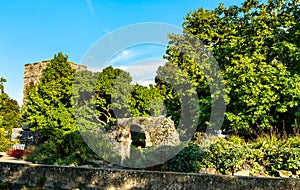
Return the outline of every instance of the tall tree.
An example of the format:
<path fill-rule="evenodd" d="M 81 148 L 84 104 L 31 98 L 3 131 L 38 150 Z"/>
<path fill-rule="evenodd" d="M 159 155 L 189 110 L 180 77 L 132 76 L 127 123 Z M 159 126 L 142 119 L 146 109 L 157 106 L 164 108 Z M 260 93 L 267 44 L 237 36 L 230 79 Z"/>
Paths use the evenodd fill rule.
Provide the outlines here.
<path fill-rule="evenodd" d="M 209 116 L 210 104 L 209 83 L 201 67 L 205 67 L 202 60 L 203 56 L 202 52 L 209 50 L 218 63 L 224 77 L 224 83 L 226 87 L 227 99 L 226 118 L 224 127 L 231 128 L 237 133 L 244 134 L 268 131 L 275 128 L 280 131 L 286 130 L 291 133 L 294 127 L 299 127 L 299 96 L 300 92 L 299 61 L 300 57 L 299 40 L 299 3 L 293 0 L 279 1 L 281 0 L 269 1 L 265 4 L 257 0 L 246 0 L 240 7 L 236 6 L 225 7 L 222 3 L 215 10 L 205 10 L 201 8 L 188 14 L 183 24 L 184 35 L 171 35 L 166 57 L 171 63 L 188 72 L 189 77 L 196 87 L 200 102 L 205 100 L 201 107 Z M 198 123 L 203 126 L 209 120 L 205 122 Z M 203 46 L 199 46 L 199 41 L 203 42 Z M 205 117 L 200 115 L 200 121 Z"/>
<path fill-rule="evenodd" d="M 164 110 L 163 109 L 163 103 L 164 97 L 163 97 L 158 89 L 152 85 L 149 86 L 149 89 L 148 87 L 137 84 L 135 85 L 134 85 L 131 92 L 130 107 L 130 111 L 132 115 L 132 116 L 136 117 L 143 116 L 156 116 L 156 117 L 162 114 Z"/>
<path fill-rule="evenodd" d="M 171 118 L 174 122 L 178 132 L 182 141 L 189 140 L 197 128 L 200 121 L 199 118 L 200 103 L 197 94 L 197 90 L 190 79 L 189 80 L 188 74 L 185 70 L 181 70 L 178 66 L 168 61 L 163 67 L 158 67 L 157 75 L 155 79 L 157 86 L 161 93 L 164 97 L 164 103 L 166 106 L 166 115 Z"/>
<path fill-rule="evenodd" d="M 9 132 L 10 135 L 11 133 L 12 128 L 16 128 L 21 127 L 21 123 L 22 119 L 21 115 L 20 108 L 16 100 L 11 99 L 7 94 L 3 93 L 1 94 L 0 95 L 0 127 L 3 128 Z"/>
<path fill-rule="evenodd" d="M 130 113 L 129 110 L 129 103 L 131 87 L 130 83 L 132 79 L 128 73 L 120 69 L 116 68 L 116 69 L 110 66 L 102 70 L 99 76 L 96 86 L 95 94 L 96 102 L 97 113 L 100 122 L 104 125 L 113 120 L 117 117 L 128 117 Z"/>
<path fill-rule="evenodd" d="M 99 75 L 96 87 L 95 95 L 96 101 L 97 114 L 101 123 L 105 125 L 109 122 L 114 120 L 117 118 L 127 117 L 150 116 L 158 116 L 162 114 L 163 108 L 163 97 L 158 89 L 152 85 L 148 87 L 137 84 L 135 85 L 130 84 L 132 79 L 129 73 L 117 68 L 113 68 L 111 65 L 102 71 Z"/>
<path fill-rule="evenodd" d="M 40 146 L 30 157 L 29 160 L 50 164 L 73 164 L 77 165 L 86 163 L 88 157 L 92 159 L 95 155 L 84 142 L 76 126 L 73 108 L 74 97 L 76 98 L 83 89 L 74 89 L 75 70 L 71 68 L 71 66 L 68 61 L 68 57 L 60 52 L 52 58 L 49 65 L 42 71 L 42 76 L 39 83 L 35 86 L 30 87 L 27 92 L 25 104 L 22 111 L 23 117 L 27 125 L 33 130 L 38 132 L 42 139 L 47 141 Z M 84 80 L 84 78 L 80 78 L 79 80 Z"/>
<path fill-rule="evenodd" d="M 12 128 L 14 128 L 21 127 L 21 123 L 22 119 L 21 115 L 20 108 L 16 100 L 11 99 L 8 94 L 4 93 L 4 84 L 6 81 L 7 80 L 1 77 L 0 80 L 0 105 L 0 128 L 4 129 L 7 133 L 8 131 L 8 137 L 10 137 Z"/>
<path fill-rule="evenodd" d="M 38 84 L 30 89 L 26 98 L 26 103 L 23 108 L 23 116 L 25 119 L 27 125 L 31 127 L 31 129 L 37 131 L 45 140 L 53 138 L 56 139 L 60 139 L 67 134 L 76 130 L 74 122 L 74 117 L 72 111 L 72 96 L 73 90 L 72 86 L 74 78 L 75 70 L 71 68 L 70 64 L 68 62 L 68 56 L 64 55 L 60 52 L 51 59 L 50 63 L 42 72 L 42 78 Z"/>

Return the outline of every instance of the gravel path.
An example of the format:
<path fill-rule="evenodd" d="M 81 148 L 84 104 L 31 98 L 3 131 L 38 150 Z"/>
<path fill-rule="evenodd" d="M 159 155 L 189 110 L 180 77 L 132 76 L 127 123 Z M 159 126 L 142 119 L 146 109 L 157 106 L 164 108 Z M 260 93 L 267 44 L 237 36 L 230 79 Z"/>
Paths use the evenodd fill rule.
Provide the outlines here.
<path fill-rule="evenodd" d="M 0 152 L 0 162 L 4 162 L 17 163 L 26 163 L 30 164 L 32 162 L 25 161 L 21 159 L 15 158 L 8 155 L 7 154 L 6 152 Z"/>

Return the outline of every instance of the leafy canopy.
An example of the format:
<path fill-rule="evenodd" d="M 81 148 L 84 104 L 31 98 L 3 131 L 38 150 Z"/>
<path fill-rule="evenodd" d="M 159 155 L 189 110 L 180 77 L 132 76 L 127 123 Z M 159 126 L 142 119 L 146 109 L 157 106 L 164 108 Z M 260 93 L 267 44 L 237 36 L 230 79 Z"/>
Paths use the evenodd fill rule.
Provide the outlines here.
<path fill-rule="evenodd" d="M 42 72 L 42 76 L 39 83 L 27 90 L 26 100 L 22 111 L 23 117 L 27 125 L 33 130 L 38 132 L 40 136 L 44 141 L 33 153 L 29 158 L 29 160 L 48 164 L 72 164 L 77 165 L 86 163 L 88 158 L 94 158 L 95 155 L 84 142 L 75 124 L 75 118 L 73 110 L 73 96 L 77 96 L 83 90 L 79 88 L 74 90 L 74 86 L 75 70 L 71 68 L 67 55 L 64 55 L 60 52 L 51 59 L 50 63 Z M 81 81 L 83 81 L 85 75 L 82 75 Z"/>
<path fill-rule="evenodd" d="M 12 143 L 10 140 L 12 129 L 13 128 L 21 127 L 21 123 L 22 119 L 19 105 L 18 105 L 17 101 L 10 98 L 9 95 L 4 92 L 4 84 L 7 80 L 1 77 L 0 80 L 0 151 L 6 151 L 7 149 Z"/>
<path fill-rule="evenodd" d="M 26 120 L 26 124 L 32 128 L 30 129 L 37 131 L 45 140 L 53 138 L 56 139 L 62 139 L 67 134 L 76 130 L 72 109 L 72 95 L 73 91 L 72 87 L 75 71 L 70 65 L 68 61 L 68 56 L 58 52 L 58 55 L 54 55 L 54 57 L 42 72 L 42 76 L 38 84 L 30 89 L 26 98 L 26 103 L 23 109 L 23 116 Z"/>
<path fill-rule="evenodd" d="M 300 26 L 299 18 L 300 4 L 296 1 L 289 0 L 283 1 L 279 0 L 269 1 L 265 4 L 257 0 L 247 0 L 240 6 L 225 7 L 222 3 L 214 10 L 199 9 L 191 12 L 186 16 L 183 25 L 184 35 L 171 35 L 169 45 L 165 57 L 172 63 L 188 73 L 190 79 L 196 88 L 200 101 L 200 120 L 199 124 L 200 128 L 207 127 L 213 94 L 209 94 L 210 79 L 205 78 L 204 72 L 207 63 L 203 61 L 203 52 L 209 50 L 216 60 L 221 70 L 226 88 L 227 97 L 226 118 L 224 127 L 233 129 L 236 133 L 245 134 L 254 134 L 268 131 L 273 128 L 279 131 L 286 131 L 291 134 L 294 128 L 299 127 L 299 99 L 300 91 L 299 62 L 300 58 L 299 43 Z M 204 49 L 198 49 L 202 47 L 198 40 L 202 41 Z"/>

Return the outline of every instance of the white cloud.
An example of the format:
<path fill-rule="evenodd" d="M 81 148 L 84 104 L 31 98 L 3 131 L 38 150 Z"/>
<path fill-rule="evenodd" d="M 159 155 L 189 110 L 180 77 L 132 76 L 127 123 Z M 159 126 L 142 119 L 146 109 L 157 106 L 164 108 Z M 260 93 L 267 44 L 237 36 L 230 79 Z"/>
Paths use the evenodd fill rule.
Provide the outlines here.
<path fill-rule="evenodd" d="M 137 83 L 143 86 L 150 86 L 148 85 L 153 84 L 154 86 L 155 82 L 155 78 L 146 78 L 146 79 L 138 81 L 135 81 L 131 84 L 136 84 Z"/>
<path fill-rule="evenodd" d="M 116 66 L 118 67 L 114 67 L 125 71 L 126 71 L 128 67 L 126 66 Z"/>
<path fill-rule="evenodd" d="M 91 0 L 86 0 L 86 2 L 92 15 L 95 16 L 95 12 L 93 6 L 91 2 Z"/>
<path fill-rule="evenodd" d="M 99 67 L 88 67 L 88 71 L 95 72 L 102 72 L 103 68 Z"/>
<path fill-rule="evenodd" d="M 154 81 L 156 74 L 156 72 L 159 66 L 163 66 L 164 65 L 166 61 L 161 59 L 145 59 L 147 60 L 142 60 L 131 65 L 126 68 L 126 71 L 129 72 L 133 80 L 132 81 L 133 84 L 137 83 L 142 85 L 147 86 L 150 84 L 154 84 L 155 81 Z"/>
<path fill-rule="evenodd" d="M 124 50 L 120 53 L 113 57 L 109 62 L 110 65 L 113 65 L 119 62 L 128 60 L 129 59 L 133 58 L 139 55 L 139 54 L 134 51 L 131 49 L 127 49 L 125 50 Z"/>

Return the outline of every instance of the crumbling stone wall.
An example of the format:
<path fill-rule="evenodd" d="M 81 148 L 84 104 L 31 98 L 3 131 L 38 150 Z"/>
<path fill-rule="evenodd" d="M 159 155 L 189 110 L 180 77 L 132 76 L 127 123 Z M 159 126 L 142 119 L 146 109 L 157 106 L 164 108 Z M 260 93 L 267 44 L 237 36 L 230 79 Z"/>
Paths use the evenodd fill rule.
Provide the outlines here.
<path fill-rule="evenodd" d="M 180 144 L 179 135 L 175 127 L 174 122 L 170 118 L 162 117 L 132 117 L 130 118 L 119 118 L 116 126 L 113 126 L 111 135 L 113 136 L 112 139 L 116 139 L 118 135 L 122 140 L 126 140 L 130 141 L 132 137 L 130 132 L 133 131 L 140 133 L 144 133 L 146 137 L 145 141 L 146 143 L 146 147 L 153 146 L 159 146 L 164 145 L 175 146 Z M 142 130 L 137 129 L 136 126 L 137 126 Z"/>
<path fill-rule="evenodd" d="M 38 83 L 42 75 L 42 72 L 47 66 L 50 62 L 50 60 L 46 60 L 44 61 L 31 64 L 25 64 L 24 73 L 24 78 L 23 97 L 23 103 L 24 101 L 24 100 L 26 92 L 26 88 L 31 84 L 33 84 L 34 85 Z M 72 68 L 78 70 L 78 71 L 83 70 L 87 70 L 87 67 L 83 65 L 77 65 L 76 63 L 70 62 L 69 62 Z"/>
<path fill-rule="evenodd" d="M 145 147 L 140 147 L 143 148 L 153 146 L 175 146 L 180 144 L 179 135 L 175 127 L 174 122 L 170 118 L 162 117 L 134 117 L 130 118 L 119 118 L 117 124 L 111 127 L 110 131 L 107 136 L 114 145 L 115 151 L 119 151 L 120 155 L 121 155 L 122 159 L 130 158 L 130 151 L 133 140 L 132 132 L 136 132 L 135 134 L 145 134 Z"/>
<path fill-rule="evenodd" d="M 72 167 L 63 167 L 44 165 L 20 164 L 2 162 L 4 163 L 0 163 L 0 188 L 3 189 L 91 189 L 95 190 L 100 189 L 133 189 L 137 190 L 141 189 L 161 190 L 174 189 L 178 190 L 182 189 L 195 190 L 201 189 L 208 190 L 266 190 L 300 190 L 300 179 L 284 178 L 274 178 L 252 177 L 213 175 L 195 174 L 164 172 L 143 171 L 96 168 Z"/>

